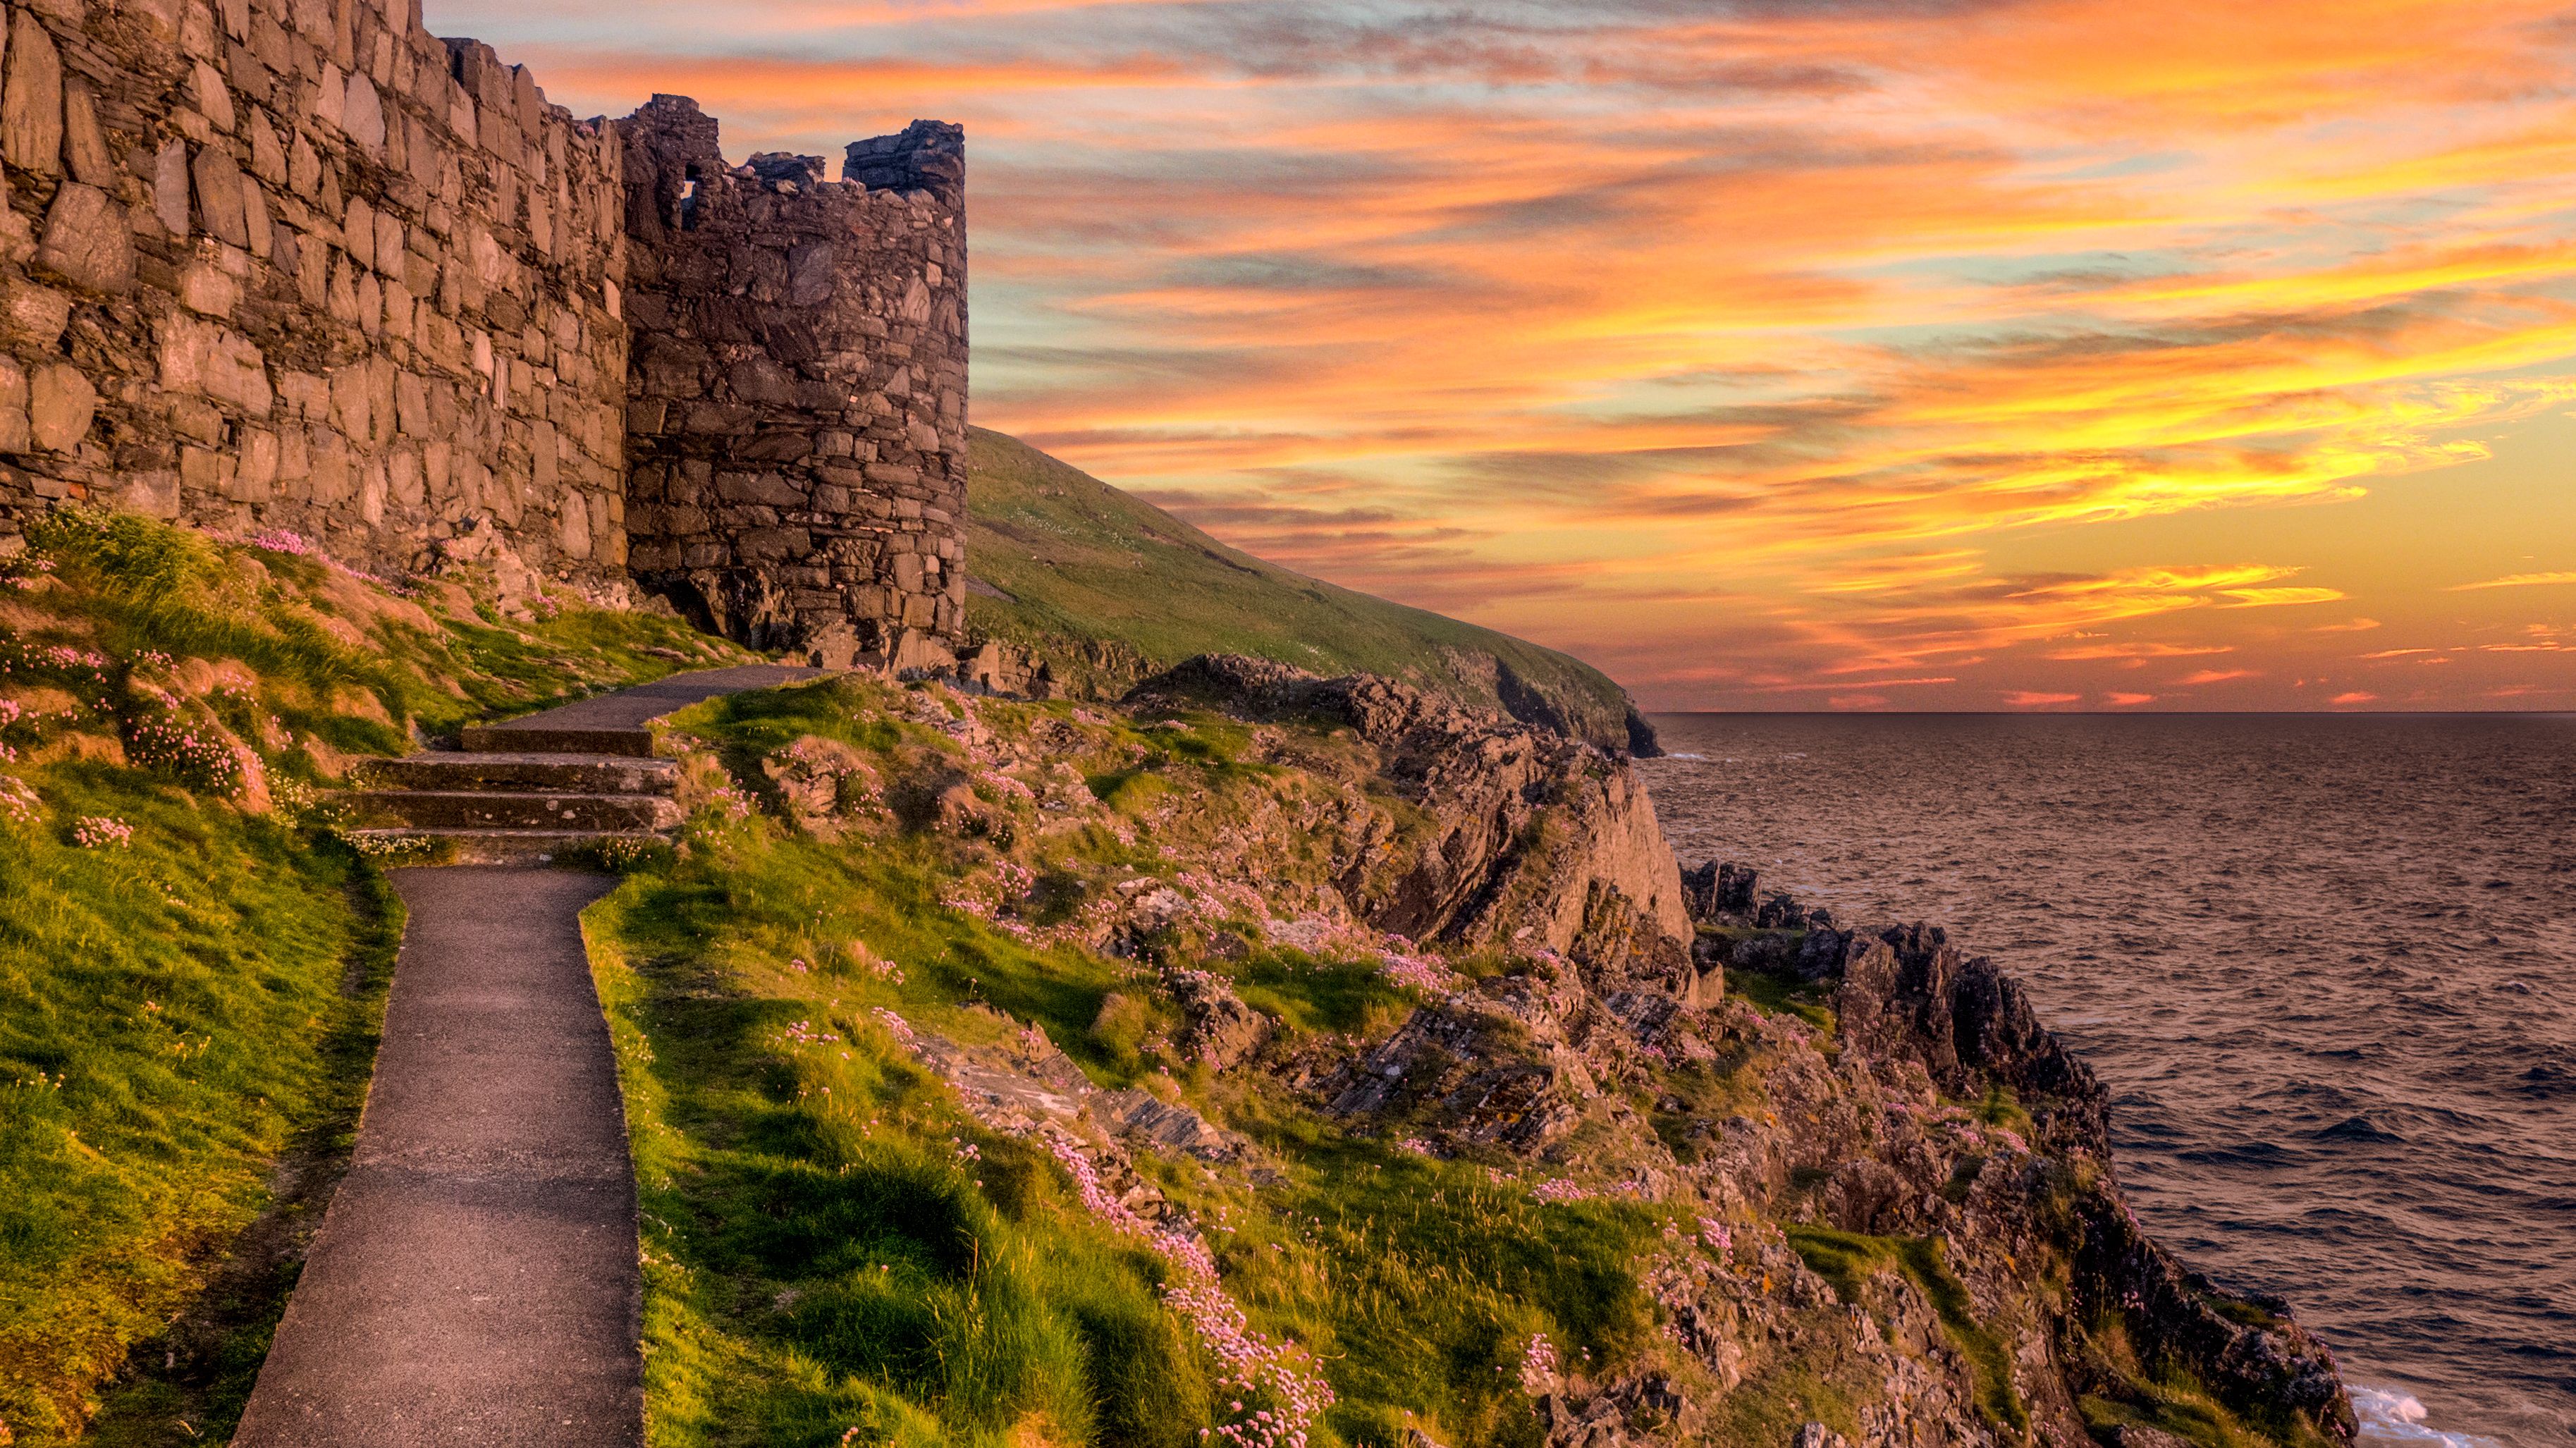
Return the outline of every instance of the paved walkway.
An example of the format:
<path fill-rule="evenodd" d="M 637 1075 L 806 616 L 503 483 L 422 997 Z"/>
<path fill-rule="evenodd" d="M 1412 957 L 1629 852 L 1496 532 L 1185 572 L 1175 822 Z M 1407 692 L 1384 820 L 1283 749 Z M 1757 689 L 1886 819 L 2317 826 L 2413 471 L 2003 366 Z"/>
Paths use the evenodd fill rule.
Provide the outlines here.
<path fill-rule="evenodd" d="M 826 670 L 784 665 L 750 665 L 676 674 L 657 681 L 582 700 L 492 726 L 495 732 L 517 729 L 558 730 L 638 730 L 651 721 L 716 696 L 821 678 Z"/>
<path fill-rule="evenodd" d="M 354 1159 L 328 1210 L 233 1442 L 243 1448 L 519 1448 L 641 1444 L 643 1406 L 635 1191 L 613 1051 L 580 936 L 577 914 L 613 886 L 607 877 L 519 867 L 404 869 L 393 876 L 409 915 Z M 647 722 L 710 697 L 819 677 L 819 669 L 753 666 L 689 673 L 510 721 L 490 732 L 618 736 L 636 754 L 649 753 Z"/>
<path fill-rule="evenodd" d="M 578 931 L 577 913 L 614 883 L 603 877 L 538 869 L 401 870 L 393 877 L 410 913 L 354 1164 L 334 1197 L 234 1441 L 245 1448 L 409 1448 L 413 1445 L 628 1445 L 642 1442 L 640 1299 L 633 1180 L 613 1054 Z"/>

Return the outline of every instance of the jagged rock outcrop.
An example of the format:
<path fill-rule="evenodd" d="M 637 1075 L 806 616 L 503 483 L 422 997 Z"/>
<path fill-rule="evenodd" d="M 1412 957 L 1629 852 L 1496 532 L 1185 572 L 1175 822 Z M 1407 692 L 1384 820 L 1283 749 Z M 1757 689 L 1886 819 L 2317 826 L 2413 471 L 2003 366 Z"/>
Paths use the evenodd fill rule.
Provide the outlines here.
<path fill-rule="evenodd" d="M 2184 1267 L 2137 1225 L 2111 1176 L 2106 1093 L 2089 1068 L 2042 1024 L 2022 987 L 1987 958 L 1967 956 L 1940 927 L 1916 924 L 1837 932 L 1825 912 L 1805 910 L 1784 893 L 1755 906 L 1752 869 L 1712 863 L 1688 873 L 1698 914 L 1734 937 L 1702 937 L 1735 964 L 1798 983 L 1831 1005 L 1841 1084 L 1815 1091 L 1889 1113 L 1874 1140 L 1846 1137 L 1825 1119 L 1810 1119 L 1772 1148 L 1823 1177 L 1826 1214 L 1838 1228 L 1902 1238 L 1937 1230 L 1954 1247 L 1971 1295 L 1982 1308 L 1988 1294 L 1978 1269 L 2057 1259 L 2067 1302 L 2047 1332 L 2053 1396 L 2121 1392 L 2096 1329 L 2113 1321 L 2136 1365 L 2187 1372 L 2230 1408 L 2266 1429 L 2350 1443 L 2356 1422 L 2330 1353 L 2274 1298 L 2230 1292 Z M 1961 1110 L 1959 1135 L 1984 1148 L 1961 1202 L 1949 1205 L 1968 1155 L 1897 1127 L 1938 1117 L 1943 1098 L 2026 1112 L 2028 1135 Z M 2152 1442 L 2159 1430 L 2131 1424 L 2120 1441 Z M 2052 1392 L 2029 1393 L 2040 1419 Z"/>
<path fill-rule="evenodd" d="M 1210 654 L 1147 680 L 1128 695 L 1131 703 L 1206 707 L 1256 721 L 1301 720 L 1345 727 L 1375 752 L 1377 772 L 1430 822 L 1426 831 L 1401 841 L 1393 820 L 1377 820 L 1337 882 L 1356 913 L 1376 927 L 1420 940 L 1573 951 L 1589 937 L 1592 949 L 1658 952 L 1679 990 L 1691 928 L 1678 871 L 1641 781 L 1625 761 L 1546 729 L 1464 706 L 1371 674 L 1327 679 L 1266 660 Z"/>
<path fill-rule="evenodd" d="M 1179 1043 L 1185 1058 L 1204 1061 L 1213 1070 L 1221 1072 L 1233 1066 L 1260 1047 L 1270 1034 L 1270 1020 L 1246 1005 L 1222 978 L 1205 971 L 1177 969 L 1167 972 L 1166 983 L 1189 1023 Z"/>

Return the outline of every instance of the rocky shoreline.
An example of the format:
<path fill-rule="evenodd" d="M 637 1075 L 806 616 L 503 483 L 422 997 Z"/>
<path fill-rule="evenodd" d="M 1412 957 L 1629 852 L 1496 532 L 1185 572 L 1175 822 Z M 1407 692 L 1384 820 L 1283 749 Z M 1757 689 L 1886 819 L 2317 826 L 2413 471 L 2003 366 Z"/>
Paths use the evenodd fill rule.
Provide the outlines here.
<path fill-rule="evenodd" d="M 1711 862 L 1684 876 L 1696 919 L 1704 923 L 1698 953 L 1774 979 L 1793 980 L 1831 1000 L 1845 1053 L 1859 1053 L 1876 1079 L 1928 1077 L 1939 1094 L 1970 1100 L 2005 1092 L 2030 1115 L 2033 1156 L 2064 1168 L 2075 1190 L 2043 1213 L 2000 1212 L 1985 1220 L 1914 1209 L 1908 1192 L 1871 1192 L 1858 1181 L 1879 1173 L 1856 1169 L 1837 1215 L 1848 1224 L 1884 1233 L 1947 1228 L 1957 1241 L 1989 1245 L 2051 1232 L 2050 1250 L 2064 1254 L 2066 1299 L 2049 1353 L 2073 1393 L 2119 1399 L 2125 1375 L 2105 1356 L 2106 1338 L 2125 1337 L 2126 1356 L 2151 1369 L 2159 1364 L 2189 1372 L 2234 1412 L 2293 1437 L 2311 1431 L 2334 1443 L 2351 1443 L 2357 1425 L 2331 1352 L 2297 1323 L 2290 1304 L 2276 1297 L 2233 1292 L 2190 1270 L 2144 1231 L 2116 1188 L 2107 1125 L 2107 1094 L 2086 1065 L 2040 1022 L 2023 988 L 1985 956 L 1969 957 L 1937 925 L 1838 930 L 1829 913 L 1776 892 L 1755 902 L 1757 878 L 1751 867 Z M 2161 1444 L 2174 1436 L 2143 1424 L 2119 1424 L 2110 1433 L 2120 1444 Z M 1992 1254 L 1970 1245 L 1969 1261 Z"/>

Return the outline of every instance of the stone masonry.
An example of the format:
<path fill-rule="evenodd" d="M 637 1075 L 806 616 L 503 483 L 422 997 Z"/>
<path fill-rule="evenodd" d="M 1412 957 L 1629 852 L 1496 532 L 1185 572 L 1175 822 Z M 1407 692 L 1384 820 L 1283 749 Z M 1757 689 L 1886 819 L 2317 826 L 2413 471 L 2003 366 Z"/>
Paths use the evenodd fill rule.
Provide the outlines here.
<path fill-rule="evenodd" d="M 430 36 L 413 0 L 21 0 L 0 12 L 0 553 L 41 509 L 84 502 L 122 507 L 233 535 L 292 529 L 351 566 L 394 575 L 485 562 L 620 601 L 639 583 L 736 638 L 858 661 L 937 667 L 959 633 L 966 361 L 962 133 L 931 123 L 852 147 L 846 181 L 825 181 L 813 159 L 766 156 L 729 168 L 716 150 L 716 125 L 687 101 L 660 97 L 629 121 L 577 120 L 485 45 Z"/>
<path fill-rule="evenodd" d="M 639 581 L 711 628 L 754 646 L 798 645 L 837 665 L 856 661 L 900 668 L 929 665 L 962 632 L 966 345 L 962 131 L 933 121 L 850 147 L 842 180 L 826 180 L 824 158 L 767 153 L 728 169 L 717 150 L 717 123 L 684 98 L 661 96 L 619 126 L 625 149 L 635 387 L 629 417 L 632 564 Z"/>

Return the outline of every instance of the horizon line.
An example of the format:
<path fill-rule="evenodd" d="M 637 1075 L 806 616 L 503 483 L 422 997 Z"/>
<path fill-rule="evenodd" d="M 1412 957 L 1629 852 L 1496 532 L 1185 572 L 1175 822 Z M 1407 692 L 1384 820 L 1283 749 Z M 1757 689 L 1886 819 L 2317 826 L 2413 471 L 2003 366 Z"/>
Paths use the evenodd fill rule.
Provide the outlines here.
<path fill-rule="evenodd" d="M 2094 717 L 2106 718 L 2279 717 L 2315 718 L 2576 717 L 2576 706 L 2547 709 L 2304 709 L 2171 710 L 2167 709 L 1977 709 L 1933 710 L 1639 709 L 1644 717 L 1961 717 L 1994 718 Z"/>

